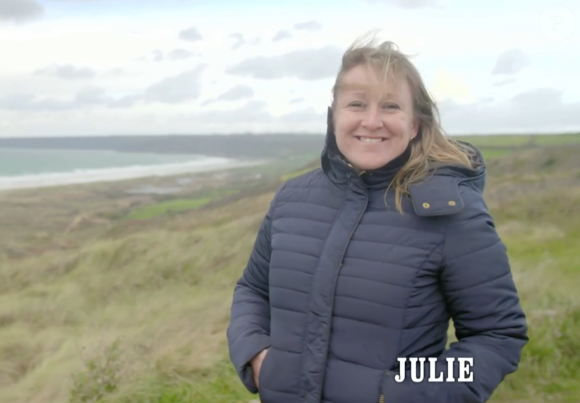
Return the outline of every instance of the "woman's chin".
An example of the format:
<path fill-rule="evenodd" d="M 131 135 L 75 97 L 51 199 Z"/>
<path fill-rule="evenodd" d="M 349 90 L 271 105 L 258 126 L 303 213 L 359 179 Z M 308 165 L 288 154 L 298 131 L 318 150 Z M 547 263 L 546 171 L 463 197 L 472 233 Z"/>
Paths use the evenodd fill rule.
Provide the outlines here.
<path fill-rule="evenodd" d="M 383 167 L 392 160 L 388 158 L 363 158 L 354 160 L 354 164 L 360 169 L 364 171 L 369 171 L 378 169 Z"/>

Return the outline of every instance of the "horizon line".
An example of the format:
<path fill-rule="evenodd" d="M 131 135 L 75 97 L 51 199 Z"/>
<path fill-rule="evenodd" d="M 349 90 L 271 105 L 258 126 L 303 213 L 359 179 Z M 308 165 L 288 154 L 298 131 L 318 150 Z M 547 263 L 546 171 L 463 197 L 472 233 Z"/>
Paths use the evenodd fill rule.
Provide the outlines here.
<path fill-rule="evenodd" d="M 178 137 L 213 136 L 217 137 L 234 136 L 282 136 L 286 135 L 297 136 L 318 136 L 325 137 L 327 133 L 315 132 L 270 132 L 266 133 L 238 132 L 230 133 L 178 133 L 156 134 L 103 134 L 79 135 L 30 136 L 8 137 L 0 136 L 0 140 L 43 140 L 58 139 L 109 138 L 146 137 L 152 138 L 157 137 Z M 569 130 L 571 131 L 521 132 L 501 132 L 479 133 L 444 133 L 444 135 L 451 137 L 491 136 L 534 136 L 557 135 L 580 135 L 580 130 Z"/>

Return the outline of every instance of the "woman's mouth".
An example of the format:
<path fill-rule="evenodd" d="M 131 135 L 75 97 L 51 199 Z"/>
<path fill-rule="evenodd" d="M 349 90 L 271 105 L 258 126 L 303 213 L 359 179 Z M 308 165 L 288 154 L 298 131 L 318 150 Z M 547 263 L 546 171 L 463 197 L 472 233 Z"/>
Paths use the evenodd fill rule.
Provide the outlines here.
<path fill-rule="evenodd" d="M 388 139 L 381 137 L 368 137 L 356 136 L 354 137 L 363 143 L 370 144 L 380 143 Z"/>

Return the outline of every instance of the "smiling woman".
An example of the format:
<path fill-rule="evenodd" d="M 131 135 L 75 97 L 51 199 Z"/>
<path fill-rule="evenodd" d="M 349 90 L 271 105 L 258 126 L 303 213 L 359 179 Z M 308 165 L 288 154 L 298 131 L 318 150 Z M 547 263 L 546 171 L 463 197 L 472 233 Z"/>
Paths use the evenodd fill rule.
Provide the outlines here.
<path fill-rule="evenodd" d="M 364 65 L 359 64 L 345 72 L 337 86 L 335 100 L 333 106 L 337 145 L 346 158 L 360 169 L 365 170 L 377 169 L 389 162 L 405 151 L 409 144 L 418 134 L 418 127 L 417 122 L 413 120 L 412 96 L 406 81 L 401 82 L 400 88 L 393 88 L 391 92 L 382 90 L 380 83 L 376 83 L 376 74 Z"/>
<path fill-rule="evenodd" d="M 326 145 L 321 158 L 321 168 L 288 180 L 276 194 L 263 221 L 247 265 L 234 290 L 228 337 L 231 359 L 244 385 L 265 403 L 303 402 L 308 403 L 417 403 L 486 402 L 505 376 L 515 371 L 528 338 L 526 321 L 512 277 L 507 254 L 483 199 L 486 171 L 482 154 L 470 144 L 453 141 L 444 136 L 437 118 L 437 109 L 412 63 L 391 43 L 358 42 L 345 52 L 333 92 L 335 97 L 328 113 Z M 447 383 L 461 375 L 461 361 L 471 362 L 472 381 Z M 417 377 L 411 365 L 415 358 L 429 362 L 422 377 Z M 450 318 L 454 323 L 458 341 L 446 349 Z M 455 374 L 438 383 L 442 373 Z M 404 381 L 394 375 L 405 372 Z M 408 363 L 399 369 L 399 361 Z"/>

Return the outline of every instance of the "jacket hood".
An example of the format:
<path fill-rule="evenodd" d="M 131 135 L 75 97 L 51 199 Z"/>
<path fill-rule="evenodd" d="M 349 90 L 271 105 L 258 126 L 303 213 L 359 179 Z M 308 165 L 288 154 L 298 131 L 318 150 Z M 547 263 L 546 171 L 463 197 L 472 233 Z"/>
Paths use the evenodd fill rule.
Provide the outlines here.
<path fill-rule="evenodd" d="M 417 214 L 426 215 L 443 215 L 456 213 L 464 207 L 462 199 L 459 193 L 459 183 L 468 186 L 478 193 L 484 193 L 486 178 L 486 167 L 484 158 L 480 150 L 469 142 L 455 140 L 467 149 L 472 163 L 472 168 L 457 164 L 432 162 L 429 173 L 425 179 L 418 183 L 411 185 L 409 189 L 415 210 Z M 355 183 L 364 188 L 368 184 L 366 180 L 355 181 L 356 177 L 361 175 L 346 160 L 338 148 L 332 120 L 332 110 L 329 106 L 327 114 L 327 129 L 324 147 L 321 156 L 321 166 L 328 177 L 338 185 L 351 185 Z M 374 184 L 382 178 L 391 181 L 401 164 L 396 164 L 392 167 L 388 165 L 368 173 L 374 174 Z M 399 159 L 407 157 L 408 149 Z"/>
<path fill-rule="evenodd" d="M 445 163 L 432 163 L 430 171 L 432 172 L 433 176 L 441 176 L 445 177 L 456 178 L 464 182 L 468 182 L 473 189 L 483 194 L 485 187 L 486 164 L 483 155 L 479 149 L 471 143 L 464 141 L 455 140 L 467 149 L 469 158 L 472 164 L 471 168 L 459 164 Z"/>

